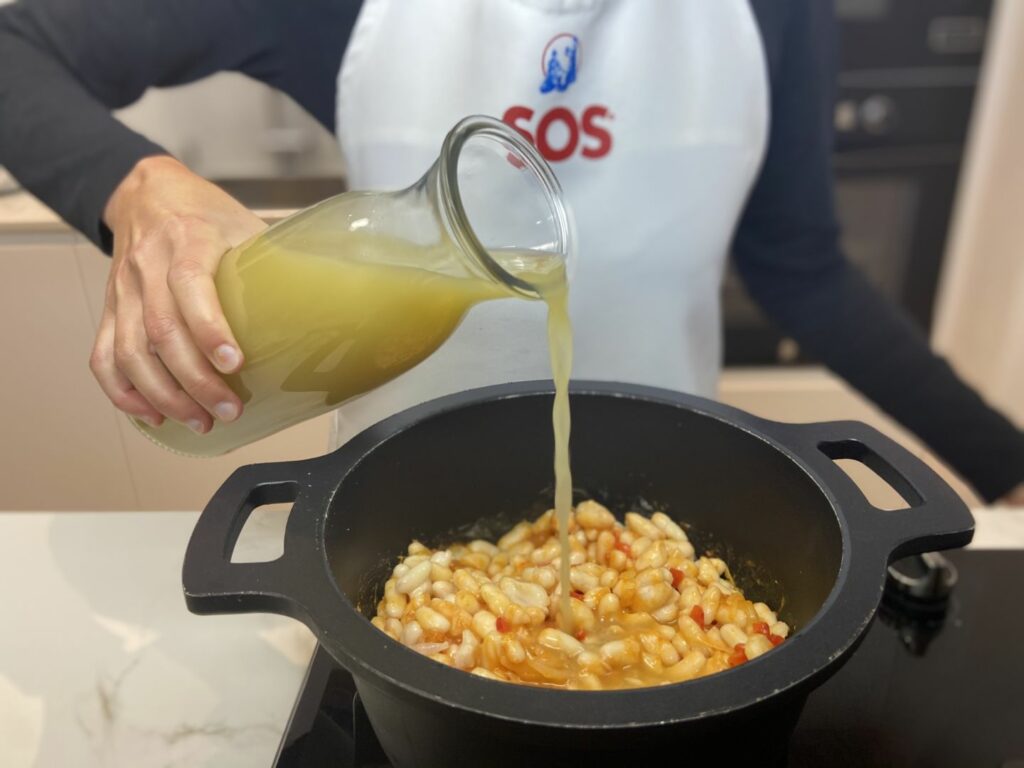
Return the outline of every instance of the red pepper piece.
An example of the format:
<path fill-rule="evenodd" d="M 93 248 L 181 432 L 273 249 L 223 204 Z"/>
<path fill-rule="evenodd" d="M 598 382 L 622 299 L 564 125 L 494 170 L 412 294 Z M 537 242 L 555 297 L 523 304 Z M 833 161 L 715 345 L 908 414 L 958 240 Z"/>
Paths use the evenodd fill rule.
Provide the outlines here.
<path fill-rule="evenodd" d="M 783 642 L 784 638 L 778 635 L 774 634 L 769 634 L 768 637 L 773 646 L 778 646 Z"/>
<path fill-rule="evenodd" d="M 669 568 L 672 578 L 672 584 L 673 588 L 678 589 L 679 586 L 684 577 L 684 573 L 680 570 L 675 568 Z"/>
<path fill-rule="evenodd" d="M 691 608 L 690 617 L 699 625 L 702 630 L 705 629 L 705 619 L 703 609 L 700 605 L 696 605 Z"/>
<path fill-rule="evenodd" d="M 581 641 L 581 642 L 585 640 L 586 636 L 586 632 L 581 629 L 575 632 L 575 636 L 577 640 Z"/>
<path fill-rule="evenodd" d="M 771 634 L 767 623 L 763 621 L 757 621 L 752 624 L 752 629 L 754 633 L 758 633 L 767 636 Z"/>
<path fill-rule="evenodd" d="M 622 552 L 631 558 L 632 554 L 630 545 L 622 541 L 618 541 L 613 548 Z"/>
<path fill-rule="evenodd" d="M 571 593 L 572 597 L 578 600 L 583 600 L 584 594 L 582 591 L 574 589 Z"/>
<path fill-rule="evenodd" d="M 728 657 L 728 662 L 731 667 L 737 666 L 747 661 L 744 644 L 737 644 L 734 648 L 732 654 Z"/>
<path fill-rule="evenodd" d="M 510 628 L 509 624 L 506 619 L 502 617 L 498 617 L 496 621 L 496 628 L 499 632 L 504 633 L 508 632 Z"/>

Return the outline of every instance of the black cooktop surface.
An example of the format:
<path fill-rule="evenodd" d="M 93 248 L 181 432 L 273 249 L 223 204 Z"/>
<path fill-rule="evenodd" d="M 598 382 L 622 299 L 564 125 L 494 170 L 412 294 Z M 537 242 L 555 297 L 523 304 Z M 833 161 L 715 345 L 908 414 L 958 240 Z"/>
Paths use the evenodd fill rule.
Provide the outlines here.
<path fill-rule="evenodd" d="M 1024 768 L 1024 551 L 976 551 L 955 552 L 947 556 L 959 569 L 959 580 L 943 613 L 908 612 L 903 604 L 885 606 L 850 661 L 827 683 L 811 694 L 791 742 L 787 764 L 791 768 L 866 766 L 926 766 L 930 768 Z M 351 678 L 319 648 L 313 659 L 275 763 L 278 768 L 384 768 L 388 765 L 355 693 Z"/>

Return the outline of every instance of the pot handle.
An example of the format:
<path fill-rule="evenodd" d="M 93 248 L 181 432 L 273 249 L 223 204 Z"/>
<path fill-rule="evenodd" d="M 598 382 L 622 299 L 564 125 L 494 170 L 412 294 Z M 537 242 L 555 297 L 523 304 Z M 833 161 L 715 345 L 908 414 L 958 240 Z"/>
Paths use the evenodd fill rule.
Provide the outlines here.
<path fill-rule="evenodd" d="M 182 576 L 185 599 L 189 610 L 196 614 L 270 612 L 294 617 L 313 628 L 310 601 L 318 594 L 324 594 L 326 576 L 321 547 L 310 517 L 299 512 L 305 500 L 300 479 L 309 475 L 311 460 L 243 466 L 236 470 L 218 490 L 203 510 L 194 528 L 185 554 Z M 231 563 L 231 557 L 238 537 L 250 513 L 259 505 L 294 502 L 286 525 L 283 556 L 270 562 Z"/>
<path fill-rule="evenodd" d="M 898 443 L 866 424 L 854 420 L 818 423 L 774 425 L 784 426 L 787 444 L 799 450 L 799 455 L 824 478 L 839 500 L 855 510 L 864 510 L 872 525 L 864 530 L 869 534 L 884 530 L 888 540 L 890 561 L 921 552 L 966 546 L 973 538 L 974 520 L 966 504 L 950 486 L 924 462 Z M 871 505 L 853 480 L 833 462 L 838 459 L 850 459 L 860 461 L 893 487 L 907 504 L 906 508 L 888 511 Z"/>

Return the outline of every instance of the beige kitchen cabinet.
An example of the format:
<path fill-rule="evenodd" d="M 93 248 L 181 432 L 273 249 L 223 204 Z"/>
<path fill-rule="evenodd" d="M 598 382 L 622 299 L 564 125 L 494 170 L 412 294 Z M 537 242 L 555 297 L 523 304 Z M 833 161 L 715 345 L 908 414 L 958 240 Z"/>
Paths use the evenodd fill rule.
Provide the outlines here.
<path fill-rule="evenodd" d="M 981 89 L 977 100 L 937 305 L 934 343 L 980 393 L 1024 429 L 1024 215 L 1024 143 L 1020 142 L 1024 131 L 1024 46 L 1024 3 L 1002 0 L 996 4 L 996 19 L 984 66 Z"/>
<path fill-rule="evenodd" d="M 6 365 L 0 383 L 5 418 L 0 445 L 0 510 L 62 510 L 199 509 L 231 471 L 242 464 L 293 459 L 324 453 L 327 445 L 329 420 L 325 417 L 300 425 L 227 456 L 213 459 L 194 459 L 177 456 L 150 443 L 107 401 L 89 372 L 88 359 L 101 310 L 109 260 L 79 236 L 60 230 L 35 233 L 0 233 L 0 356 Z"/>
<path fill-rule="evenodd" d="M 115 415 L 92 380 L 87 363 L 94 330 L 74 253 L 74 237 L 68 233 L 4 235 L 0 241 L 0 358 L 5 363 L 0 389 L 4 406 L 3 440 L 0 444 L 0 507 L 7 509 L 129 508 L 137 503 Z"/>

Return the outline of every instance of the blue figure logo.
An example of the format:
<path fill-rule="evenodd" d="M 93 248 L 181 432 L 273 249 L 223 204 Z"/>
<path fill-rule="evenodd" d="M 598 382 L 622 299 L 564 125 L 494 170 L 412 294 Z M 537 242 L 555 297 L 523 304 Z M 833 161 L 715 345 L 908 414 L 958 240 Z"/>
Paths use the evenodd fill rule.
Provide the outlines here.
<path fill-rule="evenodd" d="M 540 93 L 548 93 L 553 91 L 564 92 L 576 80 L 577 64 L 578 38 L 574 35 L 563 33 L 556 36 L 547 44 L 542 55 L 542 71 L 544 75 L 544 79 L 540 86 Z"/>

